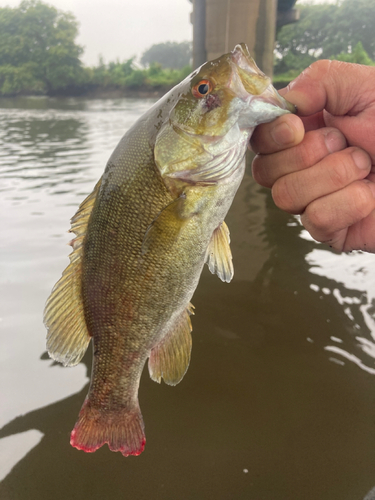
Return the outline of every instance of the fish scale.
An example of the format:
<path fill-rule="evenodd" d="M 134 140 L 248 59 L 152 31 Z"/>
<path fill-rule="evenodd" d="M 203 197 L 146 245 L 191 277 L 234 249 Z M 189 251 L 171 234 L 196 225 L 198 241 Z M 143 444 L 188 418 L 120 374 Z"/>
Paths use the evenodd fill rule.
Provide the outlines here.
<path fill-rule="evenodd" d="M 94 357 L 90 388 L 71 436 L 71 445 L 90 453 L 107 443 L 111 451 L 120 451 L 124 456 L 141 454 L 145 444 L 144 424 L 138 401 L 139 380 L 147 359 L 151 378 L 174 386 L 182 379 L 189 365 L 192 341 L 191 336 L 193 307 L 190 302 L 206 261 L 211 271 L 228 283 L 233 277 L 233 269 L 228 228 L 224 220 L 244 174 L 246 145 L 255 125 L 292 111 L 293 107 L 277 94 L 270 81 L 256 66 L 244 45 L 238 45 L 232 52 L 204 65 L 194 72 L 151 108 L 124 136 L 110 158 L 102 178 L 72 219 L 72 232 L 76 233 L 69 265 L 55 286 L 46 304 L 45 323 L 48 329 L 47 346 L 50 356 L 68 367 L 78 363 L 92 338 Z"/>

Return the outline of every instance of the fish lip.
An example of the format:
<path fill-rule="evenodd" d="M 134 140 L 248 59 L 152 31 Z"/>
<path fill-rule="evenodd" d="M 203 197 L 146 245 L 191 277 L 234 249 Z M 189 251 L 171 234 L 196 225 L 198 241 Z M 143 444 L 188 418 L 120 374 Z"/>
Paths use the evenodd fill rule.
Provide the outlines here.
<path fill-rule="evenodd" d="M 296 114 L 297 110 L 296 106 L 281 96 L 273 86 L 270 78 L 265 75 L 258 67 L 250 54 L 247 46 L 244 42 L 235 46 L 234 50 L 230 54 L 232 64 L 233 64 L 249 75 L 257 75 L 266 85 L 263 91 L 257 95 L 249 93 L 245 88 L 244 82 L 242 81 L 242 77 L 238 78 L 238 77 L 231 81 L 231 85 L 236 85 L 238 95 L 249 105 L 254 98 L 258 99 L 282 109 L 289 111 L 291 113 Z M 241 83 L 239 86 L 239 79 Z"/>
<path fill-rule="evenodd" d="M 266 76 L 263 72 L 259 69 L 254 60 L 251 56 L 247 46 L 244 42 L 236 45 L 232 52 L 230 53 L 231 57 L 231 61 L 237 66 L 246 71 L 254 74 L 258 74 Z"/>
<path fill-rule="evenodd" d="M 277 107 L 285 110 L 293 114 L 297 114 L 297 107 L 282 96 L 278 92 L 271 84 L 259 97 L 262 101 L 268 103 Z"/>

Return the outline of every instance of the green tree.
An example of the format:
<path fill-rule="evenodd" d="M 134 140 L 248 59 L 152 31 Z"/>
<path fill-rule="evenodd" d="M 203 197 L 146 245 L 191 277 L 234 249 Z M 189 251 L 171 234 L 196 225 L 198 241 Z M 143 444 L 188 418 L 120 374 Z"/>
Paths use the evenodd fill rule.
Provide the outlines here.
<path fill-rule="evenodd" d="M 141 63 L 146 66 L 150 65 L 154 63 L 159 63 L 164 68 L 181 69 L 189 65 L 192 55 L 192 46 L 191 42 L 183 42 L 179 43 L 175 42 L 167 42 L 153 45 L 144 52 L 141 58 Z"/>
<path fill-rule="evenodd" d="M 78 24 L 74 16 L 70 13 L 63 12 L 38 0 L 23 0 L 18 8 L 0 8 L 0 93 L 15 93 L 23 91 L 40 91 L 50 93 L 55 92 L 70 85 L 76 85 L 83 76 L 80 59 L 83 49 L 74 42 L 78 32 Z"/>
<path fill-rule="evenodd" d="M 358 42 L 362 43 L 364 49 L 371 59 L 375 59 L 375 40 L 374 36 L 375 14 L 375 0 L 344 0 L 339 2 L 337 12 L 337 16 L 335 17 L 330 38 L 325 45 L 322 56 L 326 57 L 330 57 L 341 52 L 349 52 L 356 46 Z"/>
<path fill-rule="evenodd" d="M 275 74 L 283 73 L 291 70 L 300 71 L 316 60 L 323 58 L 331 58 L 338 54 L 349 54 L 360 41 L 371 60 L 375 58 L 375 38 L 373 34 L 373 27 L 375 23 L 375 0 L 338 0 L 336 4 L 298 5 L 301 16 L 299 22 L 282 27 L 277 33 L 276 48 Z"/>
<path fill-rule="evenodd" d="M 332 26 L 337 15 L 338 6 L 330 4 L 320 4 L 318 5 L 299 5 L 300 15 L 300 19 L 298 22 L 284 26 L 277 32 L 276 41 L 276 55 L 275 74 L 279 73 L 283 73 L 290 70 L 296 70 L 300 71 L 316 60 L 322 53 L 325 45 L 332 35 Z"/>
<path fill-rule="evenodd" d="M 365 50 L 361 42 L 358 42 L 354 48 L 350 53 L 344 52 L 334 56 L 333 58 L 341 61 L 365 65 L 374 66 L 375 62 L 371 59 Z"/>

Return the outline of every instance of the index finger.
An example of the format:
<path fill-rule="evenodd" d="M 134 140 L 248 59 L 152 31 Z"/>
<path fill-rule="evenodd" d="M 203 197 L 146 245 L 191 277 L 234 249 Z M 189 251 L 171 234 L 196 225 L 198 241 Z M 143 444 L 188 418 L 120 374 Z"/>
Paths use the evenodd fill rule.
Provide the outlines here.
<path fill-rule="evenodd" d="M 255 153 L 266 154 L 275 153 L 298 144 L 301 142 L 304 136 L 304 126 L 302 121 L 297 115 L 287 114 L 281 116 L 272 122 L 260 125 L 255 129 L 250 141 L 251 148 Z"/>

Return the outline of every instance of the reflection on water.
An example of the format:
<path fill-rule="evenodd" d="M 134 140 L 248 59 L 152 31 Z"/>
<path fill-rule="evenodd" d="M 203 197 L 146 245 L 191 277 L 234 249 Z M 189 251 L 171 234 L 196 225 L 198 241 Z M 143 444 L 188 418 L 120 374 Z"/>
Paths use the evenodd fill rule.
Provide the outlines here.
<path fill-rule="evenodd" d="M 88 102 L 82 100 L 32 99 L 2 99 L 0 113 L 2 126 L 0 130 L 0 156 L 2 168 L 1 173 L 1 191 L 5 191 L 16 200 L 27 200 L 29 196 L 43 190 L 49 194 L 63 194 L 71 191 L 71 183 L 78 184 L 87 178 L 97 168 L 101 171 L 110 151 L 114 148 L 118 140 L 140 114 L 149 108 L 152 100 L 140 102 L 132 100 L 123 101 L 115 100 L 103 102 L 95 100 Z"/>
<path fill-rule="evenodd" d="M 331 336 L 331 342 L 324 348 L 328 351 L 339 355 L 341 364 L 343 364 L 343 358 L 354 363 L 368 373 L 375 374 L 375 266 L 375 255 L 359 252 L 337 255 L 322 248 L 316 248 L 306 255 L 306 261 L 311 265 L 310 272 L 320 277 L 319 284 L 315 283 L 313 277 L 310 287 L 319 294 L 320 300 L 327 300 L 328 296 L 332 295 L 332 300 L 336 300 L 349 320 L 349 328 L 342 331 L 339 337 Z M 322 283 L 322 279 L 326 279 L 326 283 Z"/>
<path fill-rule="evenodd" d="M 146 372 L 141 379 L 140 397 L 148 435 L 146 450 L 140 457 L 127 459 L 104 448 L 89 456 L 70 447 L 68 437 L 87 390 L 91 353 L 74 369 L 64 369 L 46 356 L 42 313 L 46 296 L 68 262 L 69 221 L 81 200 L 90 192 L 103 170 L 106 161 L 125 130 L 152 104 L 152 100 L 107 100 L 20 98 L 0 100 L 0 217 L 2 237 L 0 241 L 0 396 L 0 499 L 11 500 L 105 498 L 206 499 L 297 500 L 372 499 L 375 481 L 375 413 L 374 360 L 375 352 L 374 255 L 356 253 L 339 256 L 308 238 L 296 220 L 276 209 L 267 191 L 257 186 L 247 174 L 226 220 L 231 231 L 235 276 L 231 284 L 222 283 L 205 269 L 194 300 L 192 365 L 181 384 L 174 388 L 152 383 Z"/>

